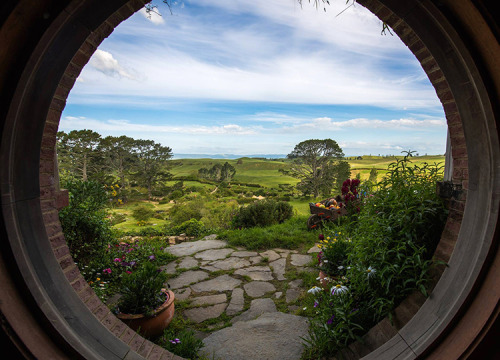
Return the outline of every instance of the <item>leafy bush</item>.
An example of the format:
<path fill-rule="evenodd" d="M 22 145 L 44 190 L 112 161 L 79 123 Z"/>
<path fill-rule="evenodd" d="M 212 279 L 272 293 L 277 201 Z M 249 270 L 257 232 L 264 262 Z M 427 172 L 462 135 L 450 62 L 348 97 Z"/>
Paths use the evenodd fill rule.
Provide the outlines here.
<path fill-rule="evenodd" d="M 257 201 L 245 207 L 241 207 L 238 212 L 233 218 L 233 228 L 246 228 L 258 226 L 267 226 L 284 222 L 286 220 L 291 218 L 293 214 L 293 208 L 288 202 L 278 202 L 274 200 L 265 200 L 261 201 Z"/>
<path fill-rule="evenodd" d="M 164 284 L 167 280 L 167 274 L 161 271 L 154 265 L 150 263 L 145 263 L 140 269 L 123 277 L 121 284 L 121 295 L 116 311 L 128 314 L 144 314 L 149 315 L 158 307 L 165 302 L 166 298 L 162 290 L 165 286 Z"/>
<path fill-rule="evenodd" d="M 203 211 L 203 216 L 201 220 L 204 224 L 206 228 L 217 229 L 227 229 L 231 227 L 232 218 L 237 211 L 238 207 L 238 202 L 233 200 L 226 202 L 220 202 L 211 204 L 205 207 Z"/>
<path fill-rule="evenodd" d="M 63 231 L 71 253 L 75 261 L 85 264 L 94 256 L 99 249 L 113 239 L 113 233 L 110 222 L 107 218 L 106 206 L 108 201 L 106 192 L 103 186 L 96 182 L 71 179 L 62 184 L 64 188 L 68 189 L 69 195 L 69 206 L 62 209 L 59 213 L 59 217 Z"/>
<path fill-rule="evenodd" d="M 155 215 L 155 211 L 154 210 L 143 205 L 140 205 L 133 210 L 132 215 L 137 221 L 147 222 L 149 219 Z"/>
<path fill-rule="evenodd" d="M 203 222 L 200 221 L 195 219 L 191 219 L 187 221 L 186 221 L 179 225 L 174 227 L 170 230 L 171 233 L 175 235 L 185 234 L 188 236 L 199 236 L 205 233 L 206 232 L 206 228 Z"/>
<path fill-rule="evenodd" d="M 180 225 L 186 221 L 193 219 L 200 220 L 202 216 L 203 203 L 197 202 L 187 202 L 189 203 L 177 204 L 172 207 L 169 212 L 171 223 L 175 226 Z"/>

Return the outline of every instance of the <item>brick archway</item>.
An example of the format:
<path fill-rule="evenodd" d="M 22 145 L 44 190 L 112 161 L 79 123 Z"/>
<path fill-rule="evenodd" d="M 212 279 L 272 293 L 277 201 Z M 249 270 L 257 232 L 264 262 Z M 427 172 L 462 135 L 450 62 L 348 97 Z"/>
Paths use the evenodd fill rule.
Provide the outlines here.
<path fill-rule="evenodd" d="M 1 115 L 5 118 L 0 149 L 3 217 L 1 230 L 3 234 L 1 273 L 3 293 L 0 297 L 4 334 L 25 353 L 39 358 L 132 359 L 139 355 L 148 358 L 171 358 L 170 354 L 131 331 L 115 318 L 87 285 L 70 256 L 57 218 L 57 194 L 54 179 L 54 145 L 59 119 L 69 92 L 81 70 L 102 40 L 122 21 L 143 6 L 143 0 L 111 0 L 104 3 L 93 0 L 72 1 L 67 7 L 65 1 L 47 0 L 27 8 L 15 1 L 7 2 L 0 35 L 6 45 L 0 54 L 4 60 L 0 65 Z M 452 209 L 435 255 L 451 263 L 438 280 L 432 296 L 421 305 L 408 302 L 400 310 L 403 321 L 395 330 L 387 331 L 381 326 L 376 330 L 385 335 L 366 357 L 383 359 L 429 357 L 454 359 L 471 353 L 497 316 L 498 290 L 498 257 L 495 240 L 498 217 L 500 178 L 498 172 L 500 157 L 494 102 L 498 103 L 499 76 L 492 64 L 499 55 L 498 42 L 483 21 L 489 18 L 469 2 L 458 4 L 444 0 L 438 7 L 429 2 L 386 0 L 358 0 L 390 25 L 420 61 L 443 104 L 451 136 L 453 152 L 453 182 L 459 191 L 451 203 Z M 461 338 L 460 346 L 452 341 Z"/>

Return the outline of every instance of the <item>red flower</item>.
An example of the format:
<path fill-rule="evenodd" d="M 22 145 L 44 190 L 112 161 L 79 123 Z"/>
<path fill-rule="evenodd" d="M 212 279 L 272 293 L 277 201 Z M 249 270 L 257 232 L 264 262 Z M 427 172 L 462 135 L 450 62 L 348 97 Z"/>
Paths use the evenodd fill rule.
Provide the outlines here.
<path fill-rule="evenodd" d="M 324 235 L 323 234 L 319 234 L 319 240 L 324 240 Z"/>

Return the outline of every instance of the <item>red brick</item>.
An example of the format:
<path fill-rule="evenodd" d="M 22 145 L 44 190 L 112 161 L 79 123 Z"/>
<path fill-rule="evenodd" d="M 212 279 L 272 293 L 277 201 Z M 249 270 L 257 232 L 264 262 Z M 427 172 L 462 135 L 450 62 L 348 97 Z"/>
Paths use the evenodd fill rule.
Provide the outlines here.
<path fill-rule="evenodd" d="M 69 267 L 64 273 L 66 277 L 70 283 L 76 280 L 80 274 L 80 272 L 77 266 L 75 265 L 70 267 Z"/>
<path fill-rule="evenodd" d="M 51 122 L 49 122 L 49 115 L 48 115 L 46 123 L 45 123 L 43 136 L 51 136 L 55 137 L 57 133 L 58 129 L 59 117 L 55 122 L 53 118 Z M 55 112 L 53 111 L 49 111 L 51 119 L 53 117 Z"/>
<path fill-rule="evenodd" d="M 159 346 L 158 345 L 154 345 L 152 349 L 147 358 L 149 360 L 160 360 L 165 350 Z"/>
<path fill-rule="evenodd" d="M 139 352 L 139 350 L 145 341 L 145 339 L 141 336 L 139 334 L 135 333 L 135 335 L 129 343 L 130 346 L 133 351 L 138 352 Z"/>
<path fill-rule="evenodd" d="M 101 301 L 101 304 L 97 309 L 93 311 L 93 313 L 96 317 L 98 319 L 101 321 L 103 319 L 110 313 L 110 311 Z"/>
<path fill-rule="evenodd" d="M 468 180 L 464 180 L 463 182 L 462 180 L 462 185 L 463 189 L 468 189 Z"/>
<path fill-rule="evenodd" d="M 94 294 L 90 296 L 85 303 L 87 306 L 92 312 L 96 310 L 102 303 L 95 293 L 92 293 Z"/>
<path fill-rule="evenodd" d="M 154 344 L 147 340 L 143 342 L 143 343 L 138 350 L 138 354 L 146 358 L 147 358 L 151 351 L 152 351 L 153 347 Z"/>
<path fill-rule="evenodd" d="M 101 321 L 101 322 L 105 327 L 111 331 L 111 329 L 115 326 L 117 322 L 119 322 L 121 323 L 112 312 L 109 312 Z"/>
<path fill-rule="evenodd" d="M 126 328 L 125 330 L 119 338 L 127 344 L 131 343 L 130 342 L 136 334 L 136 332 L 131 329 L 127 327 Z"/>
<path fill-rule="evenodd" d="M 43 214 L 44 221 L 47 222 L 52 223 L 50 222 L 55 222 L 59 221 L 59 217 L 58 212 L 57 210 L 53 210 L 45 212 Z"/>
<path fill-rule="evenodd" d="M 54 158 L 54 148 L 49 148 L 45 147 L 40 149 L 40 158 L 42 159 L 49 160 L 53 160 Z"/>
<path fill-rule="evenodd" d="M 64 74 L 59 83 L 59 85 L 69 89 L 73 88 L 75 82 L 78 75 L 73 76 L 71 75 L 70 77 L 71 71 L 68 75 L 68 71 L 66 70 L 65 74 Z M 53 109 L 51 110 L 58 113 L 59 113 L 59 119 L 60 117 L 61 111 L 57 111 Z M 73 69 L 75 66 L 70 64 Z"/>
<path fill-rule="evenodd" d="M 443 107 L 446 115 L 447 114 L 451 114 L 458 113 L 458 109 L 456 105 L 456 103 L 452 102 L 450 103 L 444 104 Z"/>
<path fill-rule="evenodd" d="M 422 62 L 421 61 L 421 65 L 424 71 L 427 73 L 439 70 L 440 69 L 438 65 L 434 59 L 429 59 L 428 61 Z"/>
<path fill-rule="evenodd" d="M 92 296 L 95 296 L 95 292 L 93 290 L 90 286 L 85 286 L 82 291 L 78 293 L 79 296 L 83 302 L 85 302 L 89 300 Z"/>
<path fill-rule="evenodd" d="M 90 58 L 90 55 L 88 55 L 80 51 L 78 51 L 74 56 L 70 62 L 80 67 L 82 67 L 86 65 Z"/>
<path fill-rule="evenodd" d="M 87 41 L 85 41 L 80 48 L 79 51 L 86 55 L 86 56 L 90 58 L 96 50 L 96 46 L 91 43 Z"/>
<path fill-rule="evenodd" d="M 69 79 L 73 80 L 73 84 L 76 79 L 77 79 L 81 72 L 82 68 L 82 67 L 72 63 L 69 63 L 65 71 L 64 76 L 69 78 Z M 70 89 L 74 86 L 73 85 L 72 83 L 70 86 L 66 86 L 66 83 L 60 82 L 60 86 L 61 85 Z"/>
<path fill-rule="evenodd" d="M 81 292 L 89 286 L 83 277 L 83 276 L 80 275 L 76 280 L 71 283 L 71 285 L 76 293 L 80 293 Z"/>
<path fill-rule="evenodd" d="M 59 85 L 56 89 L 54 96 L 55 97 L 62 100 L 66 100 L 68 96 L 71 89 L 61 85 Z"/>
<path fill-rule="evenodd" d="M 452 154 L 453 158 L 458 158 L 467 157 L 467 151 L 466 147 L 462 146 L 460 147 L 455 145 L 458 145 L 452 143 Z"/>
<path fill-rule="evenodd" d="M 57 259 L 60 259 L 69 254 L 69 248 L 65 245 L 66 246 L 62 246 L 56 249 L 53 249 L 53 251 Z"/>
<path fill-rule="evenodd" d="M 54 187 L 50 186 L 45 186 L 47 187 L 40 188 L 40 198 L 43 199 L 53 199 L 55 196 L 55 191 Z"/>
<path fill-rule="evenodd" d="M 123 322 L 118 319 L 117 320 L 115 324 L 111 329 L 111 332 L 117 337 L 122 338 L 122 335 L 124 335 L 126 331 L 132 331 L 131 329 L 126 326 Z M 128 344 L 128 341 L 126 341 L 123 339 L 121 340 L 125 342 Z M 133 335 L 130 335 L 130 339 L 131 337 Z"/>
<path fill-rule="evenodd" d="M 59 226 L 59 231 L 55 234 L 49 236 L 49 240 L 51 244 L 52 248 L 57 248 L 61 246 L 66 245 L 66 241 Z"/>
<path fill-rule="evenodd" d="M 439 69 L 432 72 L 427 74 L 427 75 L 429 79 L 433 84 L 441 81 L 444 80 L 444 75 L 440 69 Z"/>
<path fill-rule="evenodd" d="M 62 270 L 66 270 L 65 269 L 70 267 L 70 266 L 74 265 L 73 259 L 69 256 L 61 259 L 59 259 L 59 263 Z"/>
<path fill-rule="evenodd" d="M 66 101 L 64 100 L 53 98 L 52 100 L 49 108 L 54 110 L 62 112 L 64 110 L 66 103 Z"/>
<path fill-rule="evenodd" d="M 49 210 L 51 210 L 56 209 L 55 200 L 53 199 L 47 199 L 45 200 L 41 200 L 40 205 L 41 203 L 41 208 L 42 212 Z"/>
<path fill-rule="evenodd" d="M 392 11 L 387 8 L 384 6 L 377 11 L 375 15 L 381 19 L 383 21 L 384 21 L 389 18 L 392 14 Z"/>

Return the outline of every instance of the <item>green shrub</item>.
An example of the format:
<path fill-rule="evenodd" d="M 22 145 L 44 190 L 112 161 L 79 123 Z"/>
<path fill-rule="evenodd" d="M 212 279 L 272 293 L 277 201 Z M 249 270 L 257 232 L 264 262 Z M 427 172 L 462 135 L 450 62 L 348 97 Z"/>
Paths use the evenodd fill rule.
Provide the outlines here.
<path fill-rule="evenodd" d="M 59 212 L 59 217 L 65 238 L 68 244 L 71 254 L 75 260 L 83 264 L 87 262 L 106 244 L 113 239 L 113 233 L 110 221 L 107 218 L 107 213 L 106 206 L 108 202 L 106 191 L 102 185 L 96 182 L 71 179 L 62 184 L 64 188 L 68 189 L 69 195 L 69 205 Z"/>
<path fill-rule="evenodd" d="M 231 226 L 231 222 L 234 215 L 238 209 L 238 203 L 233 200 L 226 202 L 219 202 L 208 205 L 204 208 L 203 212 L 203 216 L 201 220 L 205 225 L 206 228 L 217 229 L 229 229 Z"/>
<path fill-rule="evenodd" d="M 257 201 L 245 207 L 241 207 L 238 212 L 233 218 L 233 228 L 246 228 L 258 226 L 267 226 L 281 223 L 290 218 L 293 214 L 293 208 L 288 202 L 276 202 L 278 201 L 267 199 L 269 200 Z"/>
<path fill-rule="evenodd" d="M 178 189 L 173 191 L 169 194 L 169 199 L 172 200 L 178 199 L 182 197 L 184 194 L 182 190 Z"/>
<path fill-rule="evenodd" d="M 132 212 L 132 217 L 138 221 L 141 222 L 146 222 L 152 217 L 155 215 L 155 211 L 152 209 L 143 205 L 140 205 L 135 208 Z"/>
<path fill-rule="evenodd" d="M 185 234 L 188 236 L 199 236 L 205 233 L 206 232 L 206 228 L 203 222 L 200 221 L 193 218 L 187 221 L 186 221 L 179 225 L 172 228 L 170 232 L 175 235 Z"/>
<path fill-rule="evenodd" d="M 170 218 L 172 225 L 176 226 L 181 224 L 186 221 L 193 219 L 200 220 L 202 216 L 203 203 L 197 202 L 187 202 L 189 203 L 178 204 L 174 205 L 169 212 Z"/>

